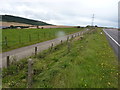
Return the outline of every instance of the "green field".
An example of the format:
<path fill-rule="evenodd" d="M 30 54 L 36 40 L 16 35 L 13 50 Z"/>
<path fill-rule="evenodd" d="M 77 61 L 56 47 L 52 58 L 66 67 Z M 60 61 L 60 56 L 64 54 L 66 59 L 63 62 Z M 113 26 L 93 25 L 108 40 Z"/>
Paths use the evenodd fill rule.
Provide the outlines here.
<path fill-rule="evenodd" d="M 117 88 L 118 82 L 118 72 L 117 68 L 118 64 L 117 59 L 104 34 L 101 35 L 100 33 L 102 30 L 100 29 L 96 29 L 98 30 L 93 32 L 85 35 L 84 36 L 82 40 L 78 37 L 75 38 L 70 41 L 70 50 L 68 53 L 68 45 L 66 41 L 62 44 L 55 47 L 52 51 L 49 49 L 41 53 L 39 53 L 36 57 L 31 55 L 31 59 L 32 57 L 34 63 L 33 64 L 34 73 L 33 78 L 33 83 L 32 87 L 35 88 Z M 27 87 L 27 69 L 28 71 L 27 60 L 29 59 L 22 59 L 24 60 L 18 62 L 13 65 L 12 65 L 7 69 L 3 69 L 3 79 L 2 84 L 3 82 L 3 87 L 18 87 L 20 88 Z"/>
<path fill-rule="evenodd" d="M 33 44 L 49 40 L 59 37 L 58 36 L 59 33 L 60 35 L 63 34 L 62 36 L 73 33 L 83 30 L 84 29 L 74 28 L 53 28 L 51 29 L 3 29 L 2 32 L 2 46 L 3 52 L 6 51 L 7 51 L 17 48 Z"/>

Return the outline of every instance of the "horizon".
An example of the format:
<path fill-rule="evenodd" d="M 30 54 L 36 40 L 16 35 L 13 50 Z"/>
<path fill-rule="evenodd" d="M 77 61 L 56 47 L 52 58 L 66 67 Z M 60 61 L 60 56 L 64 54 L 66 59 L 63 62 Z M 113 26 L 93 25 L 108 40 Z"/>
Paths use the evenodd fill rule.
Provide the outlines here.
<path fill-rule="evenodd" d="M 40 21 L 40 20 L 37 20 L 38 19 L 26 18 L 26 17 L 16 16 L 16 15 L 4 14 L 4 15 L 15 16 L 16 17 L 24 18 L 24 19 L 30 19 L 30 20 Z M 71 25 L 57 25 L 57 26 L 71 26 Z M 112 26 L 111 27 L 109 26 L 108 28 L 118 28 L 118 27 L 112 27 Z M 56 26 L 55 24 L 52 24 L 52 23 L 47 23 L 46 21 L 45 23 L 47 23 L 47 24 L 51 24 Z M 81 27 L 91 26 L 91 25 L 81 26 Z M 73 26 L 78 26 L 78 25 L 73 25 Z M 98 26 L 98 27 L 103 27 L 103 26 Z M 44 22 L 44 21 L 41 21 L 41 22 Z M 104 26 L 104 27 L 107 27 L 107 26 Z M 94 27 L 95 25 L 93 25 Z M 3 25 L 2 27 L 4 27 Z M 79 26 L 80 26 L 80 25 Z M 1 28 L 1 27 L 0 28 Z"/>

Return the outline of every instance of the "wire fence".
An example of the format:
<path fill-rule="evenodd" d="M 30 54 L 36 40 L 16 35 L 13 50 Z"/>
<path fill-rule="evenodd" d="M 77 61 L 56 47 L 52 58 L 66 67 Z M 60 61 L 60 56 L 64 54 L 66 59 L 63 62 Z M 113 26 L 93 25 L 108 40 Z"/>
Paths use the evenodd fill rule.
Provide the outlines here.
<path fill-rule="evenodd" d="M 45 41 L 52 39 L 57 38 L 56 33 L 60 32 L 58 31 L 62 31 L 66 34 L 64 35 L 69 34 L 80 31 L 79 29 L 67 30 L 54 30 L 50 29 L 52 30 L 45 30 L 47 31 L 43 30 L 39 30 L 33 31 L 34 30 L 28 31 L 24 30 L 20 31 L 20 29 L 18 32 L 13 30 L 10 31 L 9 29 L 8 32 L 9 30 L 9 34 L 8 34 L 7 29 L 5 33 L 4 31 L 3 37 L 2 35 L 2 43 L 0 45 L 2 45 L 3 51 L 6 49 L 9 49 L 16 48 L 29 45 Z M 7 34 L 5 34 L 6 32 L 7 32 Z M 10 34 L 11 32 L 11 36 Z"/>

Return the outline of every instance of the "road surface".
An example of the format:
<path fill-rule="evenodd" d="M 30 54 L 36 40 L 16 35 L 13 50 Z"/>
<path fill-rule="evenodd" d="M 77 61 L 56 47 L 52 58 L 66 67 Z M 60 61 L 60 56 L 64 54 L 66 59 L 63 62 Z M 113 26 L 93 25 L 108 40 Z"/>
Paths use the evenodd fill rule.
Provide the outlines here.
<path fill-rule="evenodd" d="M 105 31 L 106 36 L 109 41 L 110 44 L 114 50 L 114 51 L 118 58 L 119 61 L 120 59 L 120 31 L 117 30 L 119 29 L 103 29 L 104 33 Z"/>
<path fill-rule="evenodd" d="M 5 67 L 6 67 L 7 63 L 6 65 L 7 57 L 8 56 L 10 56 L 10 61 L 16 60 L 17 61 L 23 58 L 28 57 L 35 54 L 35 47 L 39 48 L 38 49 L 38 52 L 40 52 L 49 48 L 53 42 L 54 47 L 55 46 L 61 43 L 61 39 L 62 41 L 66 41 L 68 36 L 69 36 L 69 40 L 73 35 L 73 37 L 79 35 L 77 34 L 81 35 L 88 31 L 88 29 L 87 29 L 83 31 L 82 31 L 72 34 L 61 37 L 51 40 L 47 41 L 32 45 L 20 48 L 12 50 L 12 51 L 5 52 L 1 54 L 0 55 L 0 68 Z"/>

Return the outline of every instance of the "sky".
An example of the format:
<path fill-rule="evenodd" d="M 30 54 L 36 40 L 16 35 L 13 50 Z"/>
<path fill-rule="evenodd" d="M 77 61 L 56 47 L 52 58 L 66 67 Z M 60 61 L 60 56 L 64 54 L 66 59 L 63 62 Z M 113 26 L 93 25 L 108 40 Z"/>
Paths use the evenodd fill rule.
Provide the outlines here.
<path fill-rule="evenodd" d="M 92 21 L 92 16 L 94 13 L 95 17 L 94 20 L 94 25 L 109 27 L 118 27 L 118 4 L 119 0 L 0 0 L 1 4 L 0 5 L 0 15 L 6 15 L 4 14 L 11 15 L 19 16 L 27 18 L 32 19 L 43 21 L 52 24 L 57 25 L 61 25 L 78 26 L 84 26 L 91 25 Z"/>

